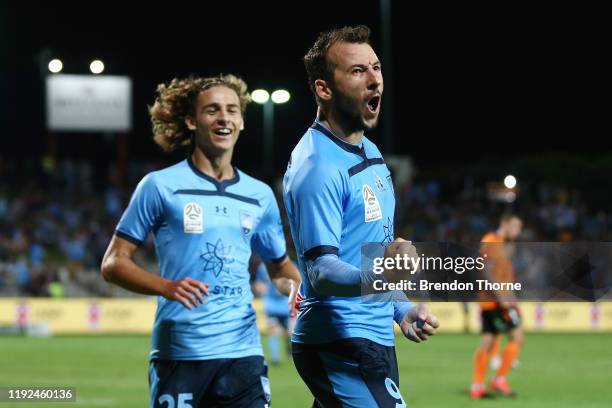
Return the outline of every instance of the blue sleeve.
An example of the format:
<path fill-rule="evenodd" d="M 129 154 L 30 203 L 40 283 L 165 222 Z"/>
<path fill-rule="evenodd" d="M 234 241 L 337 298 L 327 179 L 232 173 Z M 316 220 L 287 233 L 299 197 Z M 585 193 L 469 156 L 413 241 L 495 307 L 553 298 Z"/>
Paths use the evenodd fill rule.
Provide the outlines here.
<path fill-rule="evenodd" d="M 333 254 L 325 254 L 318 257 L 313 261 L 306 261 L 307 274 L 313 289 L 322 294 L 329 296 L 355 297 L 362 295 L 362 285 L 369 285 L 376 279 L 381 278 L 370 271 L 362 271 L 350 264 L 339 259 L 337 255 Z"/>
<path fill-rule="evenodd" d="M 284 237 L 284 233 L 278 205 L 271 189 L 269 195 L 268 205 L 253 235 L 251 243 L 253 248 L 264 262 L 279 261 L 285 258 L 286 254 L 286 243 Z"/>
<path fill-rule="evenodd" d="M 325 254 L 312 261 L 306 261 L 307 274 L 313 289 L 322 294 L 330 296 L 356 297 L 362 295 L 362 285 L 370 286 L 375 279 L 381 279 L 381 275 L 377 275 L 370 271 L 362 271 L 354 266 L 339 259 L 337 255 L 331 254 Z M 394 308 L 394 321 L 399 324 L 405 315 L 413 306 L 403 291 L 392 291 L 390 293 Z"/>
<path fill-rule="evenodd" d="M 124 212 L 116 228 L 115 234 L 137 245 L 141 245 L 146 239 L 151 230 L 159 223 L 163 214 L 163 203 L 161 195 L 152 175 L 148 174 L 141 181 L 136 188 L 127 207 Z"/>
<path fill-rule="evenodd" d="M 291 198 L 293 205 L 294 223 L 300 227 L 296 233 L 300 234 L 300 239 L 306 260 L 314 260 L 319 256 L 326 253 L 337 254 L 342 230 L 343 206 L 345 191 L 343 176 L 337 167 L 310 160 L 305 162 L 302 168 L 296 176 L 292 187 Z"/>

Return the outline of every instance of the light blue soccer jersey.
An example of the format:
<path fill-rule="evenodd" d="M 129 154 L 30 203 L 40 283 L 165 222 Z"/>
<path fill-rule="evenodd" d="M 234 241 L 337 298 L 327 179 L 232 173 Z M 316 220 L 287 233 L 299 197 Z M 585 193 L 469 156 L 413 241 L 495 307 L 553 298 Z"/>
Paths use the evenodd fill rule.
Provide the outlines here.
<path fill-rule="evenodd" d="M 261 261 L 257 267 L 256 276 L 256 280 L 261 282 L 266 285 L 267 290 L 263 298 L 264 311 L 267 316 L 285 317 L 289 317 L 289 310 L 288 297 L 280 293 L 270 278 L 266 267 L 264 263 Z"/>
<path fill-rule="evenodd" d="M 302 278 L 301 294 L 303 298 L 291 341 L 300 343 L 315 344 L 353 337 L 362 337 L 386 346 L 392 346 L 394 342 L 393 321 L 394 307 L 392 302 L 367 302 L 358 297 L 338 297 L 321 295 L 313 287 L 306 271 L 306 262 L 325 254 L 335 254 L 343 261 L 361 269 L 361 245 L 368 242 L 387 243 L 394 239 L 393 234 L 395 200 L 390 173 L 377 147 L 364 136 L 360 146 L 352 145 L 341 140 L 322 124 L 317 121 L 304 135 L 293 151 L 284 179 L 283 196 L 297 253 L 299 267 Z"/>
<path fill-rule="evenodd" d="M 189 311 L 181 303 L 158 296 L 150 359 L 197 360 L 263 355 L 254 311 L 251 304 L 253 297 L 249 281 L 248 261 L 253 248 L 264 261 L 282 260 L 285 256 L 286 247 L 277 203 L 270 187 L 235 168 L 235 178 L 220 182 L 200 172 L 189 159 L 170 167 L 150 173 L 139 183 L 116 229 L 116 235 L 137 244 L 142 243 L 151 231 L 154 235 L 155 246 L 162 277 L 173 280 L 189 277 L 208 283 L 210 295 L 205 298 L 205 303 Z"/>

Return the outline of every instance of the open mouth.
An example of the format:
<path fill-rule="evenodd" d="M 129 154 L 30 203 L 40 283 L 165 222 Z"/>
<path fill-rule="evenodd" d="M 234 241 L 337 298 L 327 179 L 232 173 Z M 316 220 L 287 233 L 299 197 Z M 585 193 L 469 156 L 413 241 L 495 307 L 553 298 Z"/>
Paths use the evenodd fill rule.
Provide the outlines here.
<path fill-rule="evenodd" d="M 214 130 L 213 133 L 218 136 L 227 136 L 231 134 L 232 133 L 231 129 L 227 128 L 218 128 Z"/>
<path fill-rule="evenodd" d="M 378 95 L 373 97 L 367 102 L 367 105 L 370 111 L 374 113 L 375 112 L 377 111 L 380 104 L 381 97 Z"/>

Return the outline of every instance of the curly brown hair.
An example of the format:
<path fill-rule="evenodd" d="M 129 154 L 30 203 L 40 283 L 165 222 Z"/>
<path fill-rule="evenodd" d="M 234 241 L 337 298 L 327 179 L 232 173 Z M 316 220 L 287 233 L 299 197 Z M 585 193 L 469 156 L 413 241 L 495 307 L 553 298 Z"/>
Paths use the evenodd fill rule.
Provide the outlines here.
<path fill-rule="evenodd" d="M 184 119 L 188 116 L 195 116 L 195 109 L 198 96 L 201 92 L 215 86 L 225 86 L 235 91 L 239 98 L 241 111 L 244 116 L 247 104 L 252 100 L 247 91 L 247 85 L 245 81 L 234 75 L 229 74 L 205 78 L 192 76 L 182 79 L 176 78 L 167 84 L 160 84 L 157 88 L 157 96 L 153 105 L 149 109 L 153 130 L 153 139 L 164 151 L 170 152 L 182 147 L 189 149 L 193 147 L 192 131 L 187 126 Z"/>

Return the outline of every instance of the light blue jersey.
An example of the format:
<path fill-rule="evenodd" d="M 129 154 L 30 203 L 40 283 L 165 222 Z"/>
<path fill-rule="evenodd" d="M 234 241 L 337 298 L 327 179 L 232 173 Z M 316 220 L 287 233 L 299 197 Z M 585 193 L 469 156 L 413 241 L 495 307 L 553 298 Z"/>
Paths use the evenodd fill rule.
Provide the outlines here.
<path fill-rule="evenodd" d="M 139 245 L 146 239 L 149 233 L 153 233 L 161 276 L 173 280 L 189 277 L 208 283 L 210 295 L 205 298 L 205 303 L 189 311 L 181 303 L 158 297 L 152 340 L 151 359 L 193 360 L 243 357 L 263 354 L 255 321 L 255 313 L 251 304 L 253 297 L 249 281 L 248 263 L 252 247 L 264 261 L 276 261 L 285 258 L 286 249 L 278 206 L 270 187 L 236 169 L 234 178 L 220 182 L 199 171 L 189 159 L 172 166 L 149 174 L 139 183 L 116 229 L 116 235 Z"/>
<path fill-rule="evenodd" d="M 280 293 L 270 278 L 266 267 L 264 263 L 261 261 L 257 267 L 256 276 L 256 280 L 261 282 L 266 285 L 267 290 L 263 298 L 264 311 L 267 316 L 285 317 L 289 317 L 289 312 L 288 297 Z"/>
<path fill-rule="evenodd" d="M 315 290 L 307 272 L 307 263 L 325 254 L 335 254 L 343 261 L 361 270 L 361 245 L 368 242 L 387 243 L 394 239 L 393 234 L 395 200 L 390 173 L 378 149 L 371 141 L 364 137 L 360 146 L 352 145 L 341 140 L 321 123 L 317 121 L 305 134 L 294 149 L 285 175 L 283 196 L 297 253 L 299 267 L 302 278 L 301 294 L 305 297 L 301 304 L 292 340 L 299 343 L 316 344 L 354 337 L 365 338 L 385 346 L 392 346 L 394 342 L 393 322 L 395 305 L 391 302 L 367 302 L 358 297 L 345 297 L 325 296 Z"/>

